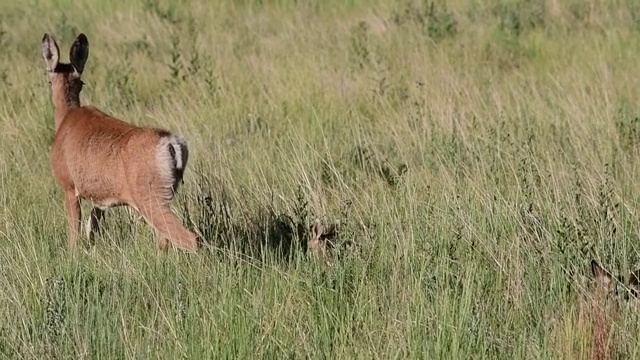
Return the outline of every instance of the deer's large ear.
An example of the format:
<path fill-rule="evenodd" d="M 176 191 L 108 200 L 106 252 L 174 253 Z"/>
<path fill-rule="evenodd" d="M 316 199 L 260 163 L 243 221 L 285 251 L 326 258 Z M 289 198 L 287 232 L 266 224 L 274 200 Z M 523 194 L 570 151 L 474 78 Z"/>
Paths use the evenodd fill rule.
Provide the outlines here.
<path fill-rule="evenodd" d="M 591 263 L 592 276 L 600 286 L 610 289 L 615 286 L 615 280 L 613 276 L 609 272 L 603 268 L 594 260 L 592 260 Z"/>
<path fill-rule="evenodd" d="M 323 231 L 323 228 L 319 220 L 316 220 L 316 221 L 312 229 L 312 237 L 309 241 L 307 246 L 313 250 L 316 250 L 320 248 L 321 244 L 320 239 L 322 235 Z"/>
<path fill-rule="evenodd" d="M 71 47 L 70 52 L 70 61 L 73 66 L 78 73 L 82 73 L 89 54 L 89 45 L 87 37 L 82 33 L 81 33 L 74 42 Z"/>
<path fill-rule="evenodd" d="M 630 274 L 629 275 L 628 282 L 628 286 L 633 296 L 638 297 L 640 294 L 640 269 L 634 271 Z"/>
<path fill-rule="evenodd" d="M 42 39 L 42 50 L 47 70 L 53 73 L 59 61 L 59 49 L 57 44 L 54 38 L 49 34 L 45 33 Z"/>
<path fill-rule="evenodd" d="M 324 232 L 324 228 L 319 220 L 316 220 L 314 224 L 312 232 L 313 232 L 313 239 L 315 239 L 319 241 Z"/>

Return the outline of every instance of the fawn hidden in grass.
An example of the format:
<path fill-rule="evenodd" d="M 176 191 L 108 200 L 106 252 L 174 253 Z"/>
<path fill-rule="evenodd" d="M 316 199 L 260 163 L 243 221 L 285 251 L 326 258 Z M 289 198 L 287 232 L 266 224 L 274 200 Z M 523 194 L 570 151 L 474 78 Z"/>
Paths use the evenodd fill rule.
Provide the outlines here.
<path fill-rule="evenodd" d="M 136 127 L 110 116 L 91 106 L 81 106 L 79 96 L 83 86 L 81 77 L 89 54 L 88 38 L 83 34 L 78 35 L 70 50 L 70 63 L 59 63 L 59 49 L 54 38 L 46 33 L 42 40 L 43 55 L 49 75 L 55 114 L 55 137 L 51 154 L 53 172 L 57 182 L 64 192 L 68 212 L 69 228 L 68 240 L 70 249 L 76 249 L 81 227 L 81 200 L 91 201 L 93 205 L 87 228 L 88 236 L 91 240 L 99 230 L 99 224 L 105 209 L 112 206 L 127 205 L 138 211 L 160 234 L 159 247 L 165 251 L 170 243 L 186 251 L 195 252 L 199 245 L 195 234 L 186 229 L 170 208 L 169 204 L 182 180 L 188 158 L 188 148 L 184 139 L 163 129 Z"/>
<path fill-rule="evenodd" d="M 593 337 L 592 359 L 597 360 L 611 359 L 611 351 L 610 347 L 611 335 L 611 319 L 616 316 L 617 308 L 616 303 L 612 304 L 608 301 L 608 297 L 613 293 L 618 292 L 618 285 L 622 285 L 623 291 L 627 294 L 631 294 L 631 298 L 637 298 L 640 287 L 640 270 L 630 273 L 626 280 L 619 276 L 615 277 L 601 266 L 597 261 L 591 260 L 591 273 L 596 285 L 593 292 L 592 315 Z"/>

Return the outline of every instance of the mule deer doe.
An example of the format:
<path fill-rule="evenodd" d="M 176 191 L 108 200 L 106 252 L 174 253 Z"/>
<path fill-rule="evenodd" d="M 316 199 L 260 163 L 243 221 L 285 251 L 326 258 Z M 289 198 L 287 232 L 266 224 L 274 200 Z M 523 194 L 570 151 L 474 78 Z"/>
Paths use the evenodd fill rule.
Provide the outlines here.
<path fill-rule="evenodd" d="M 87 228 L 90 240 L 99 230 L 99 224 L 105 209 L 114 206 L 127 205 L 138 211 L 160 234 L 159 247 L 165 251 L 170 243 L 186 251 L 195 252 L 198 247 L 197 236 L 185 228 L 171 210 L 169 204 L 182 180 L 188 158 L 188 148 L 184 139 L 163 129 L 136 127 L 110 116 L 91 106 L 81 106 L 79 97 L 83 84 L 81 77 L 89 52 L 88 38 L 83 34 L 78 35 L 70 50 L 70 63 L 59 63 L 59 48 L 54 38 L 47 33 L 42 40 L 42 51 L 49 75 L 55 112 L 55 138 L 52 149 L 51 158 L 54 176 L 65 194 L 69 220 L 68 240 L 71 251 L 76 249 L 81 226 L 81 215 L 80 200 L 90 200 L 93 206 Z"/>

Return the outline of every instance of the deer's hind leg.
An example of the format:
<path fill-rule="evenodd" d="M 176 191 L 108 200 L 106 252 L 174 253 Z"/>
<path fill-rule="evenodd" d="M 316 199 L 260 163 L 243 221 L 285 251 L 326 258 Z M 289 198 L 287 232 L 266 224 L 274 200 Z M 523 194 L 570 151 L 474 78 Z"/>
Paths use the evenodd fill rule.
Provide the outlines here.
<path fill-rule="evenodd" d="M 168 204 L 163 204 L 159 203 L 146 206 L 140 208 L 140 212 L 149 224 L 161 235 L 158 244 L 161 251 L 166 251 L 170 243 L 179 248 L 188 252 L 196 252 L 198 248 L 197 236 L 186 228 L 175 214 L 171 210 Z"/>

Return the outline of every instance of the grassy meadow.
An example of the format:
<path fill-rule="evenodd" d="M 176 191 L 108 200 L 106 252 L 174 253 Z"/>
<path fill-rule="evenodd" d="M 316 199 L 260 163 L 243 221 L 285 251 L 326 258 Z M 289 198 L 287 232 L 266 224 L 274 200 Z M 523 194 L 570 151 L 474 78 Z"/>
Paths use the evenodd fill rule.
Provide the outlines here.
<path fill-rule="evenodd" d="M 230 1 L 112 0 L 0 0 L 0 358 L 45 359 L 125 358 L 130 359 L 401 359 L 490 359 L 587 358 L 594 347 L 589 262 L 595 258 L 618 275 L 640 267 L 640 3 L 630 0 L 453 0 L 449 1 L 281 0 Z M 158 253 L 153 230 L 123 208 L 110 209 L 96 245 L 85 243 L 74 257 L 67 251 L 67 222 L 63 196 L 52 175 L 49 152 L 54 136 L 53 107 L 40 45 L 45 31 L 57 37 L 63 62 L 68 60 L 69 47 L 80 31 L 89 36 L 90 48 L 81 100 L 138 126 L 160 126 L 185 136 L 191 149 L 185 182 L 173 204 L 177 214 L 207 242 L 199 254 Z M 606 316 L 611 328 L 608 351 L 616 358 L 639 358 L 640 315 L 634 302 L 612 295 Z M 330 265 L 306 250 L 315 219 L 337 228 Z M 82 204 L 85 220 L 90 204 Z"/>

